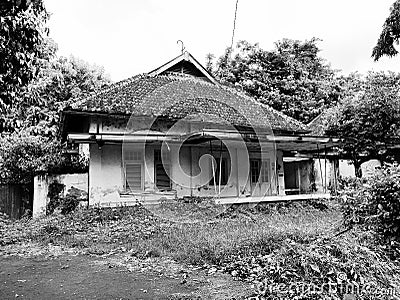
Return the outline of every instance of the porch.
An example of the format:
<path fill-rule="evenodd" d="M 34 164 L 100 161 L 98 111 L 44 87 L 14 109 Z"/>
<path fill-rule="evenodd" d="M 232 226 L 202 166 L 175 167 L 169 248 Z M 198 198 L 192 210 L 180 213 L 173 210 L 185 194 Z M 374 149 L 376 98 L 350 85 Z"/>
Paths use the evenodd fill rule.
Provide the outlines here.
<path fill-rule="evenodd" d="M 126 206 L 138 204 L 154 204 L 186 197 L 198 197 L 214 199 L 216 204 L 250 203 L 263 202 L 292 201 L 328 198 L 326 186 L 323 190 L 313 190 L 311 181 L 299 181 L 290 186 L 290 181 L 301 177 L 300 171 L 292 172 L 286 168 L 288 161 L 284 159 L 285 154 L 292 154 L 298 150 L 308 151 L 318 149 L 320 144 L 328 148 L 337 142 L 329 138 L 289 136 L 272 136 L 265 133 L 254 137 L 251 133 L 204 129 L 188 133 L 170 135 L 160 132 L 125 134 L 83 136 L 79 134 L 70 134 L 69 139 L 78 142 L 89 142 L 90 162 L 89 173 L 96 176 L 89 176 L 89 204 L 103 207 Z"/>
<path fill-rule="evenodd" d="M 314 194 L 281 195 L 258 197 L 260 196 L 238 197 L 212 197 L 209 199 L 214 200 L 216 205 L 242 204 L 252 204 L 270 202 L 281 202 L 298 201 L 331 199 L 331 195 L 328 193 L 316 193 Z M 101 202 L 99 207 L 119 207 L 139 205 L 158 205 L 164 203 L 171 203 L 175 201 L 179 201 L 176 196 L 176 193 L 172 192 L 155 192 L 151 193 L 147 192 L 142 192 L 143 193 L 120 194 L 120 201 L 115 201 Z"/>

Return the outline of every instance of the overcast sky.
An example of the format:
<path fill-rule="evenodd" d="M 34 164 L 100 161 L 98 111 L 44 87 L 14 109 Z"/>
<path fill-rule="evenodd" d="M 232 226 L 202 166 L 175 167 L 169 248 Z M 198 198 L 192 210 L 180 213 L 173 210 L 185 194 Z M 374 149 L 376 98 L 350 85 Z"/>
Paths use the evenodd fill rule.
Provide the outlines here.
<path fill-rule="evenodd" d="M 59 54 L 66 56 L 73 55 L 92 63 L 102 65 L 113 81 L 121 80 L 140 73 L 148 72 L 180 54 L 180 46 L 176 43 L 178 39 L 183 40 L 187 50 L 204 65 L 206 53 L 212 53 L 217 57 L 221 55 L 226 47 L 230 45 L 236 0 L 106 0 L 45 0 L 46 7 L 52 15 L 49 24 L 51 37 L 59 44 Z M 354 71 L 365 72 L 369 70 L 389 70 L 400 72 L 400 57 L 392 58 L 383 58 L 376 64 L 371 58 L 372 49 L 376 42 L 393 0 L 239 0 L 236 27 L 235 41 L 246 40 L 259 43 L 261 47 L 268 50 L 272 49 L 275 41 L 285 38 L 304 40 L 314 37 L 323 39 L 318 45 L 322 50 L 321 55 L 336 69 L 340 69 L 345 74 Z"/>

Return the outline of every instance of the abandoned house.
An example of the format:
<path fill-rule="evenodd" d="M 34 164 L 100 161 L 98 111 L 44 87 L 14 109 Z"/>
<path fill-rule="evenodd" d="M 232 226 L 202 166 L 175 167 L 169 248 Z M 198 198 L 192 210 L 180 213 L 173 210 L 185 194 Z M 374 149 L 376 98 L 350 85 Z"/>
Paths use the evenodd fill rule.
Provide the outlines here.
<path fill-rule="evenodd" d="M 248 202 L 279 199 L 312 198 L 322 191 L 315 188 L 313 169 L 298 169 L 294 158 L 296 154 L 334 146 L 337 141 L 329 137 L 307 135 L 308 131 L 303 124 L 259 102 L 235 88 L 219 83 L 189 52 L 185 52 L 155 70 L 114 84 L 94 94 L 76 101 L 62 112 L 62 134 L 71 145 L 88 144 L 89 152 L 89 171 L 88 188 L 90 205 L 109 206 L 127 205 L 138 202 L 147 203 L 190 196 L 195 197 L 213 197 L 220 203 Z"/>

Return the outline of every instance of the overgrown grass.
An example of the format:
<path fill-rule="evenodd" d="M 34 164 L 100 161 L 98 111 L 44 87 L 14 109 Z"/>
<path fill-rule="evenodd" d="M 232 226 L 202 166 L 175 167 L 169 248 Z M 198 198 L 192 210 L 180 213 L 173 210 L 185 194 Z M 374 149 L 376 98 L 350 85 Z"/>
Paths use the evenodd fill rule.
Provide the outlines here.
<path fill-rule="evenodd" d="M 370 283 L 381 289 L 385 289 L 400 286 L 400 268 L 397 262 L 390 261 L 375 243 L 368 232 L 355 230 L 341 234 L 342 215 L 333 202 L 327 204 L 318 202 L 302 203 L 266 204 L 255 207 L 235 206 L 225 211 L 212 214 L 207 208 L 207 215 L 203 219 L 198 208 L 195 214 L 191 214 L 190 222 L 183 222 L 182 215 L 197 203 L 176 204 L 172 207 L 163 207 L 150 212 L 142 207 L 137 207 L 114 209 L 92 209 L 78 211 L 66 216 L 50 216 L 35 220 L 23 220 L 11 223 L 0 223 L 0 245 L 31 241 L 44 245 L 51 244 L 80 249 L 90 253 L 103 254 L 113 251 L 129 252 L 133 256 L 140 258 L 164 256 L 189 264 L 215 266 L 237 278 L 266 286 L 295 283 L 310 283 L 321 285 L 326 282 L 339 283 L 343 281 L 338 274 L 343 273 L 351 282 L 359 284 Z M 326 298 L 324 293 L 318 296 L 299 293 L 281 294 L 261 289 L 255 292 L 255 296 L 267 299 L 344 299 L 342 294 Z M 361 299 L 386 299 L 377 297 L 364 295 Z M 178 216 L 175 220 L 174 213 Z"/>
<path fill-rule="evenodd" d="M 259 208 L 243 208 L 242 206 L 225 211 L 223 215 L 219 214 L 189 223 L 175 222 L 168 213 L 168 221 L 160 215 L 155 215 L 141 207 L 137 207 L 113 209 L 96 209 L 82 210 L 66 216 L 61 215 L 44 217 L 36 220 L 18 221 L 2 228 L 3 233 L 0 239 L 0 244 L 11 244 L 29 240 L 45 245 L 50 243 L 67 247 L 78 247 L 93 253 L 103 253 L 122 248 L 130 251 L 138 256 L 153 255 L 164 255 L 193 264 L 222 264 L 233 259 L 238 256 L 248 256 L 269 253 L 280 246 L 286 240 L 305 243 L 331 231 L 340 222 L 341 214 L 335 210 L 322 210 L 316 209 L 311 206 L 303 207 L 296 204 L 270 205 Z M 182 207 L 174 208 L 182 215 Z M 189 206 L 185 203 L 184 210 L 191 210 Z"/>
<path fill-rule="evenodd" d="M 145 247 L 155 251 L 192 264 L 202 264 L 206 263 L 218 265 L 234 260 L 238 257 L 244 257 L 267 254 L 278 248 L 287 241 L 293 241 L 305 244 L 321 235 L 329 233 L 340 218 L 339 212 L 323 212 L 316 210 L 304 210 L 296 213 L 292 212 L 283 214 L 278 212 L 253 214 L 251 218 L 239 213 L 233 218 L 224 218 L 215 222 L 207 223 L 184 224 L 180 223 L 172 225 L 168 229 L 144 242 Z"/>

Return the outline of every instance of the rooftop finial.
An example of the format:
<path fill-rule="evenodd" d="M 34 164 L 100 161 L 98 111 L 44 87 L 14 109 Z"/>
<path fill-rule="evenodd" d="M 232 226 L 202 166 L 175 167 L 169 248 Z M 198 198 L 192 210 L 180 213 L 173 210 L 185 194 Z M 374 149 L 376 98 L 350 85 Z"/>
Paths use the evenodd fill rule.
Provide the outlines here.
<path fill-rule="evenodd" d="M 178 40 L 177 43 L 177 44 L 181 43 L 181 53 L 183 54 L 185 50 L 185 48 L 184 44 L 182 40 Z"/>

